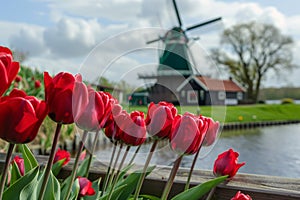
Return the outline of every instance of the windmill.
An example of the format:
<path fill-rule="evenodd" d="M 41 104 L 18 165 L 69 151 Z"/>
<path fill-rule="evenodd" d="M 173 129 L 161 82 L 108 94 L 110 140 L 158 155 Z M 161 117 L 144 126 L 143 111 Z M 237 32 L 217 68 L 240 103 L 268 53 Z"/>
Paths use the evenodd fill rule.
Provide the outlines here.
<path fill-rule="evenodd" d="M 216 18 L 190 26 L 184 29 L 178 8 L 175 0 L 172 0 L 173 6 L 177 17 L 178 25 L 167 31 L 164 35 L 157 38 L 153 40 L 147 42 L 148 45 L 154 42 L 162 41 L 164 44 L 164 49 L 162 53 L 159 57 L 159 64 L 157 70 L 157 74 L 153 75 L 139 74 L 139 78 L 146 80 L 147 79 L 155 79 L 157 80 L 154 86 L 148 88 L 150 102 L 151 101 L 157 102 L 163 100 L 175 103 L 178 102 L 178 95 L 175 91 L 180 84 L 191 75 L 195 74 L 195 70 L 194 70 L 190 53 L 189 44 L 190 39 L 186 33 L 190 31 L 221 20 L 221 17 Z"/>

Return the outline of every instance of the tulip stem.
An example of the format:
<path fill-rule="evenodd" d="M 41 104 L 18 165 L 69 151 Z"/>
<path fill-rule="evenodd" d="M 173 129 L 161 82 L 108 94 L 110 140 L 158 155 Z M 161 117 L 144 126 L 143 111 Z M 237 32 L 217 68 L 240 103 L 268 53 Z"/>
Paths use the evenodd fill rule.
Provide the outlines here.
<path fill-rule="evenodd" d="M 120 172 L 125 160 L 130 149 L 130 146 L 127 146 L 126 150 L 121 161 L 114 179 L 112 184 L 111 187 L 112 188 L 109 193 L 107 200 L 108 198 L 108 200 L 111 199 L 111 198 L 113 191 L 114 186 L 115 188 L 115 184 L 116 184 L 119 177 Z"/>
<path fill-rule="evenodd" d="M 120 144 L 119 150 L 116 157 L 112 170 L 111 174 L 109 178 L 108 185 L 109 186 L 112 186 L 112 184 L 115 174 L 115 170 L 120 156 L 123 145 L 122 141 Z M 111 187 L 110 190 L 111 191 L 113 191 L 113 187 Z M 109 200 L 109 198 L 107 199 Z"/>
<path fill-rule="evenodd" d="M 82 139 L 80 142 L 80 145 L 76 155 L 72 171 L 70 179 L 70 184 L 68 186 L 66 194 L 64 199 L 67 200 L 68 200 L 71 192 L 72 186 L 74 182 L 77 171 L 77 170 L 79 163 L 79 159 L 84 146 L 84 142 L 85 143 L 88 132 L 89 131 L 84 130 L 83 134 Z"/>
<path fill-rule="evenodd" d="M 131 165 L 135 159 L 136 156 L 140 149 L 142 145 L 139 145 L 136 149 L 136 150 L 133 155 L 129 163 L 129 165 Z"/>
<path fill-rule="evenodd" d="M 192 165 L 191 165 L 189 173 L 186 184 L 185 185 L 184 191 L 188 189 L 189 189 L 191 177 L 195 166 L 197 160 L 200 152 L 201 147 L 200 149 L 199 147 L 199 149 L 196 153 L 193 160 Z"/>
<path fill-rule="evenodd" d="M 114 142 L 113 146 L 114 144 L 114 146 L 110 160 L 110 162 L 105 176 L 103 185 L 102 190 L 101 197 L 104 193 L 104 192 L 106 189 L 108 182 L 110 172 L 111 168 L 114 158 L 116 150 L 117 145 L 117 141 L 115 142 Z"/>
<path fill-rule="evenodd" d="M 117 174 L 117 176 L 119 172 L 120 172 L 123 165 L 125 161 L 131 146 L 128 145 L 126 148 L 125 152 L 121 161 L 118 169 Z"/>
<path fill-rule="evenodd" d="M 139 179 L 137 186 L 137 188 L 135 192 L 134 197 L 134 198 L 132 199 L 137 200 L 144 181 L 146 175 L 146 171 L 150 162 L 151 159 L 154 151 L 157 145 L 158 141 L 159 140 L 155 140 L 153 143 L 149 153 L 147 157 L 147 159 L 144 165 L 143 169 L 142 174 Z"/>
<path fill-rule="evenodd" d="M 7 153 L 4 167 L 2 173 L 2 175 L 0 185 L 0 199 L 2 199 L 2 197 L 3 193 L 6 180 L 8 171 L 9 165 L 11 161 L 12 154 L 15 146 L 15 144 L 11 143 L 9 143 L 9 147 Z"/>
<path fill-rule="evenodd" d="M 171 171 L 170 175 L 163 192 L 161 199 L 163 200 L 167 200 L 167 198 L 171 190 L 173 183 L 174 180 L 179 167 L 182 159 L 183 157 L 183 155 L 181 155 L 175 162 Z"/>
<path fill-rule="evenodd" d="M 55 154 L 57 143 L 58 145 L 59 135 L 60 137 L 60 132 L 62 125 L 61 123 L 57 123 L 56 129 L 53 141 L 51 150 L 48 161 L 44 175 L 43 182 L 40 190 L 39 197 L 38 199 L 40 200 L 44 199 L 44 195 L 48 181 L 51 169 L 52 169 L 53 162 Z"/>
<path fill-rule="evenodd" d="M 92 161 L 94 152 L 95 152 L 96 147 L 98 140 L 99 134 L 99 130 L 97 130 L 94 138 L 92 149 L 89 156 L 88 164 L 86 170 L 85 177 L 87 177 L 88 179 L 89 171 Z"/>
<path fill-rule="evenodd" d="M 206 200 L 211 200 L 213 196 L 216 189 L 216 187 L 213 187 L 210 191 L 207 197 L 206 196 Z"/>

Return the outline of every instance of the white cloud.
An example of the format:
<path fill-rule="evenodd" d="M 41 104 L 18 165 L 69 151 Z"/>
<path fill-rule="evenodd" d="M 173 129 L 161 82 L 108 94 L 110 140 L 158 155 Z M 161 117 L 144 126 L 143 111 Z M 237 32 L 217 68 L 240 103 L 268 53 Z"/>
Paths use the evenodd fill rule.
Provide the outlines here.
<path fill-rule="evenodd" d="M 84 0 L 86 1 L 78 0 L 67 0 L 63 1 L 59 0 L 47 0 L 48 4 L 52 11 L 56 15 L 60 13 L 73 16 L 77 16 L 87 18 L 101 18 L 105 19 L 110 20 L 110 22 L 116 21 L 117 22 L 126 22 L 136 17 L 139 12 L 141 4 L 141 0 L 101 0 L 103 1 L 95 0 Z"/>
<path fill-rule="evenodd" d="M 49 28 L 45 30 L 44 34 L 44 38 L 47 45 L 50 49 L 53 54 L 62 56 L 63 57 L 74 57 L 85 54 L 90 50 L 96 45 L 97 39 L 97 35 L 100 35 L 101 31 L 100 24 L 95 20 L 71 19 L 63 18 L 53 27 Z"/>
<path fill-rule="evenodd" d="M 132 72 L 132 68 L 139 72 L 143 70 L 147 71 L 149 67 L 139 67 L 137 70 L 134 66 L 147 66 L 147 62 L 157 61 L 157 54 L 144 54 L 130 53 L 126 55 L 124 53 L 134 51 L 140 48 L 157 47 L 157 43 L 145 45 L 147 41 L 163 35 L 166 31 L 157 29 L 138 29 L 134 32 L 133 29 L 155 26 L 155 27 L 170 28 L 178 24 L 171 0 L 155 0 L 151 1 L 145 0 L 71 0 L 43 0 L 49 6 L 52 23 L 48 27 L 44 27 L 27 24 L 0 21 L 1 31 L 0 43 L 5 44 L 10 40 L 10 46 L 29 52 L 30 58 L 27 62 L 35 66 L 40 65 L 44 68 L 50 67 L 53 71 L 65 69 L 74 71 L 82 70 L 84 65 L 89 66 L 86 71 L 87 76 L 96 74 L 109 65 L 111 61 L 124 54 L 114 64 L 121 67 L 110 67 L 112 79 L 118 78 L 128 71 Z M 295 40 L 300 40 L 300 16 L 284 16 L 275 6 L 263 7 L 258 4 L 239 1 L 231 2 L 212 0 L 192 0 L 180 1 L 176 0 L 185 27 L 217 17 L 221 16 L 225 28 L 237 23 L 255 20 L 273 23 L 284 33 L 292 35 Z M 212 47 L 217 47 L 219 43 L 219 36 L 223 29 L 222 24 L 217 23 L 210 26 L 202 27 L 189 32 L 190 36 L 200 36 L 200 42 L 207 51 Z M 97 53 L 91 62 L 83 59 L 88 55 L 97 46 Z M 295 49 L 295 61 L 299 63 L 300 45 L 296 44 Z M 146 57 L 152 55 L 152 60 Z M 137 76 L 132 74 L 131 79 Z M 78 69 L 82 62 L 85 63 Z"/>
<path fill-rule="evenodd" d="M 9 46 L 10 48 L 25 52 L 30 56 L 35 56 L 40 55 L 46 52 L 45 49 L 42 33 L 45 28 L 43 27 L 31 24 L 21 23 L 10 22 L 0 21 L 1 33 L 0 42 L 2 45 Z"/>
<path fill-rule="evenodd" d="M 47 50 L 46 46 L 45 46 L 43 38 L 43 34 L 44 28 L 38 27 L 34 27 L 27 25 L 23 25 L 20 29 L 19 31 L 14 34 L 9 38 L 10 44 L 13 48 L 25 53 L 29 56 L 33 56 L 34 57 L 39 56 L 46 52 Z"/>

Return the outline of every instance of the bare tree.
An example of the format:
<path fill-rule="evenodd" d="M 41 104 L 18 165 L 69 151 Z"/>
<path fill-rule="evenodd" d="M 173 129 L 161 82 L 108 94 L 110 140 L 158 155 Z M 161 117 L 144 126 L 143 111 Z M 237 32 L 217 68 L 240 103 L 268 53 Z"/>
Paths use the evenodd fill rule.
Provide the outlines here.
<path fill-rule="evenodd" d="M 291 37 L 283 35 L 277 28 L 269 24 L 263 24 L 255 22 L 251 22 L 249 23 L 239 24 L 231 27 L 225 30 L 224 31 L 221 37 L 221 41 L 220 48 L 212 50 L 212 58 L 219 64 L 225 67 L 233 77 L 235 79 L 247 89 L 248 100 L 252 101 L 253 103 L 257 102 L 260 86 L 261 88 L 261 82 L 267 72 L 272 69 L 277 71 L 284 69 L 291 69 L 296 66 L 292 64 L 292 49 L 293 41 Z"/>

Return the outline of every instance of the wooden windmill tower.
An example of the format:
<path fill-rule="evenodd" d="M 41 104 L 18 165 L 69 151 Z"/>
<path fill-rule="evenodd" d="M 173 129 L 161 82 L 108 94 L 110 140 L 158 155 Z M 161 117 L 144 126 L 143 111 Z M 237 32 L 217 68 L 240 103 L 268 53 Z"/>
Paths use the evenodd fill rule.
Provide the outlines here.
<path fill-rule="evenodd" d="M 140 74 L 138 78 L 145 79 L 156 79 L 156 82 L 154 86 L 148 88 L 149 100 L 156 102 L 163 100 L 171 102 L 177 105 L 178 101 L 178 94 L 176 94 L 176 88 L 187 78 L 192 75 L 195 75 L 196 71 L 193 67 L 192 61 L 188 44 L 190 40 L 186 34 L 189 31 L 221 20 L 221 17 L 220 17 L 191 26 L 183 29 L 182 22 L 176 2 L 172 0 L 175 12 L 177 17 L 178 25 L 174 27 L 168 31 L 162 36 L 156 39 L 146 42 L 149 44 L 154 42 L 161 41 L 164 43 L 164 49 L 162 53 L 159 58 L 159 63 L 156 75 L 150 75 Z"/>

